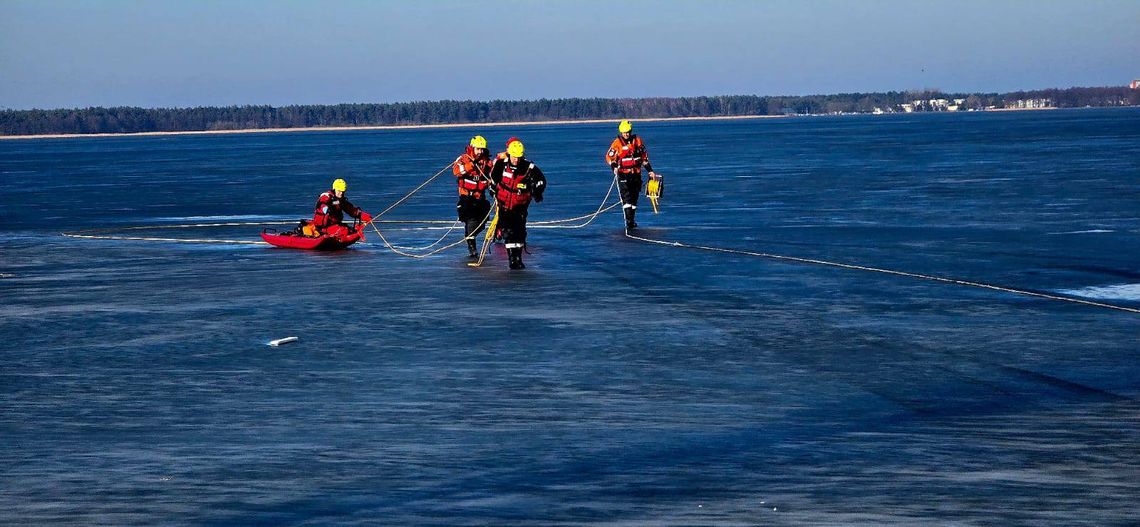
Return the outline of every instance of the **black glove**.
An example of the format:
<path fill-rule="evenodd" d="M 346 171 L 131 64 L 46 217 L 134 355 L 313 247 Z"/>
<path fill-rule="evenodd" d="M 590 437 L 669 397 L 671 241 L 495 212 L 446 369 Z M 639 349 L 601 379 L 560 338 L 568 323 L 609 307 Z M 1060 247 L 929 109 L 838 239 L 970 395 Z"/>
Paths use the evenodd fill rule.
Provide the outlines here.
<path fill-rule="evenodd" d="M 543 201 L 544 197 L 543 198 L 543 193 L 535 193 L 534 198 L 535 202 L 540 203 Z"/>

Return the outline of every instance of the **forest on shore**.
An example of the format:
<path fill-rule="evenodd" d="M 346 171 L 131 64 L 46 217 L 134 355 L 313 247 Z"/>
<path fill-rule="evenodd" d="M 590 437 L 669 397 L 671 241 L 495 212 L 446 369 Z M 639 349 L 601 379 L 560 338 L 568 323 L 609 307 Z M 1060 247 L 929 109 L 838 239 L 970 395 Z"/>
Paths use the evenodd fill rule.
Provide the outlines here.
<path fill-rule="evenodd" d="M 0 135 L 81 134 L 237 130 L 249 129 L 417 125 L 601 119 L 626 119 L 864 113 L 888 113 L 902 111 L 902 107 L 916 101 L 941 100 L 962 102 L 953 105 L 957 111 L 998 109 L 1016 105 L 1018 101 L 1040 101 L 1036 103 L 1059 108 L 1124 106 L 1140 106 L 1140 90 L 1118 87 L 1081 87 L 997 93 L 946 93 L 936 90 L 796 96 L 759 96 L 753 95 L 634 98 L 578 98 L 529 100 L 459 101 L 455 100 L 384 103 L 273 106 L 261 105 L 179 108 L 100 107 L 69 109 L 0 110 Z M 932 108 L 911 105 L 912 109 Z M 946 106 L 933 106 L 944 112 Z"/>

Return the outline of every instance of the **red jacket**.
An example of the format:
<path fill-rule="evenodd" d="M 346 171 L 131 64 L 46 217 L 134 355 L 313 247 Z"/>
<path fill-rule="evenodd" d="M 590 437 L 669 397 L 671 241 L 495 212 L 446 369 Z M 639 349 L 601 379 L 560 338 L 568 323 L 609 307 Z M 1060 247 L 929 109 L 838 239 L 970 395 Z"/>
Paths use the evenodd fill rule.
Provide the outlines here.
<path fill-rule="evenodd" d="M 475 157 L 473 147 L 468 146 L 464 154 L 458 157 L 453 165 L 453 174 L 457 177 L 458 192 L 460 196 L 471 196 L 477 199 L 483 199 L 488 183 L 488 178 L 494 162 L 485 154 L 479 157 Z"/>
<path fill-rule="evenodd" d="M 648 172 L 653 172 L 646 149 L 640 137 L 631 133 L 629 142 L 625 141 L 620 135 L 613 141 L 605 156 L 605 160 L 610 167 L 618 169 L 620 174 L 629 174 L 640 173 L 643 166 Z"/>
<path fill-rule="evenodd" d="M 491 171 L 490 177 L 497 187 L 496 197 L 500 209 L 519 209 L 525 212 L 532 198 L 541 203 L 546 186 L 546 179 L 542 171 L 535 165 L 524 157 L 517 160 L 517 164 L 512 164 L 509 158 L 496 160 Z"/>
<path fill-rule="evenodd" d="M 344 217 L 346 213 L 351 217 L 356 218 L 360 218 L 362 211 L 346 199 L 346 197 L 337 198 L 333 190 L 328 190 L 320 195 L 316 204 L 312 223 L 317 229 L 322 230 L 330 226 L 343 223 Z"/>

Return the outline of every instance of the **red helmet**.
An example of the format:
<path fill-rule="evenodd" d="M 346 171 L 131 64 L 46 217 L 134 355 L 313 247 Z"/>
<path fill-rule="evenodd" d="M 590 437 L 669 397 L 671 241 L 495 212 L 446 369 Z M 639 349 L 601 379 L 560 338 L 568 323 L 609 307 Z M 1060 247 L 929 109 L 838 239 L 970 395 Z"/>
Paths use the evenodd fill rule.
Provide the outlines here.
<path fill-rule="evenodd" d="M 512 136 L 506 141 L 505 146 L 509 148 L 510 144 L 513 142 L 520 141 L 520 139 L 516 137 Z"/>

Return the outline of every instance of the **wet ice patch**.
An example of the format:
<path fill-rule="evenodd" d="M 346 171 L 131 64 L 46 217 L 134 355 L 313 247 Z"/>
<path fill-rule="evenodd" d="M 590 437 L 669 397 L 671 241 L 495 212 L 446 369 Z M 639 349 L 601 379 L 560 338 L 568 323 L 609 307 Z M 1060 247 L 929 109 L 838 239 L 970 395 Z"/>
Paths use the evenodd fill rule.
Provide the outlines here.
<path fill-rule="evenodd" d="M 1067 295 L 1086 298 L 1101 299 L 1110 299 L 1140 301 L 1140 283 L 1088 287 L 1076 289 L 1061 290 L 1059 292 Z"/>
<path fill-rule="evenodd" d="M 1091 229 L 1089 230 L 1084 230 L 1072 231 L 1060 232 L 1048 233 L 1053 235 L 1074 234 L 1083 234 L 1106 233 L 1110 233 L 1115 232 L 1114 230 L 1104 229 Z"/>

